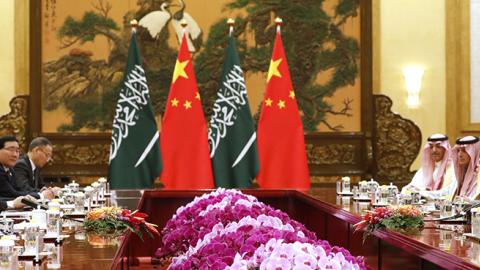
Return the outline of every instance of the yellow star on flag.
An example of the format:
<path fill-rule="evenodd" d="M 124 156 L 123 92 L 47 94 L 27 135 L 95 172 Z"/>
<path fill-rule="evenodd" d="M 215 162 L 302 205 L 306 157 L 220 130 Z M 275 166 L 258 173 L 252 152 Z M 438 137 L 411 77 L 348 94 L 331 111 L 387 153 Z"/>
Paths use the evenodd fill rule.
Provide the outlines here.
<path fill-rule="evenodd" d="M 199 100 L 200 100 L 200 97 L 199 92 L 196 92 L 195 98 Z"/>
<path fill-rule="evenodd" d="M 281 58 L 277 60 L 273 61 L 272 59 L 270 63 L 267 79 L 267 82 L 269 82 L 272 76 L 276 76 L 281 78 L 282 76 L 278 68 L 282 60 Z"/>
<path fill-rule="evenodd" d="M 187 99 L 183 105 L 185 108 L 187 110 L 191 108 L 192 108 L 190 100 L 189 102 Z"/>
<path fill-rule="evenodd" d="M 265 104 L 267 107 L 271 107 L 273 101 L 269 98 L 266 100 L 265 99 Z"/>
<path fill-rule="evenodd" d="M 175 83 L 178 78 L 178 77 L 182 77 L 188 79 L 188 76 L 185 71 L 185 68 L 189 61 L 190 60 L 188 60 L 181 62 L 177 59 L 174 71 L 173 78 L 173 82 L 171 83 Z"/>
<path fill-rule="evenodd" d="M 292 100 L 293 99 L 295 98 L 295 94 L 293 90 L 289 92 L 289 96 Z"/>
<path fill-rule="evenodd" d="M 178 100 L 175 98 L 171 100 L 171 105 L 174 107 L 178 107 L 179 100 Z"/>
<path fill-rule="evenodd" d="M 286 108 L 285 107 L 285 101 L 281 100 L 280 99 L 277 105 L 280 109 Z"/>

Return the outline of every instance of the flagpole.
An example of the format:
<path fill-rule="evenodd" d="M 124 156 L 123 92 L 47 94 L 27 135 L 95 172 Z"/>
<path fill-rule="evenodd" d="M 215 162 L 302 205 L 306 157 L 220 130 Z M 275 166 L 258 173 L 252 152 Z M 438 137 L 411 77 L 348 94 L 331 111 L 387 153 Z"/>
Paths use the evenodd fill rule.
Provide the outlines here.
<path fill-rule="evenodd" d="M 132 33 L 136 33 L 136 32 L 138 25 L 138 21 L 135 19 L 134 19 L 130 21 L 130 25 L 132 28 Z"/>
<path fill-rule="evenodd" d="M 275 24 L 277 25 L 276 30 L 277 33 L 281 34 L 281 27 L 283 24 L 283 20 L 281 18 L 277 17 L 275 20 Z"/>
<path fill-rule="evenodd" d="M 227 21 L 228 26 L 229 24 L 229 36 L 232 36 L 234 28 L 233 28 L 235 23 L 234 19 L 230 18 Z"/>

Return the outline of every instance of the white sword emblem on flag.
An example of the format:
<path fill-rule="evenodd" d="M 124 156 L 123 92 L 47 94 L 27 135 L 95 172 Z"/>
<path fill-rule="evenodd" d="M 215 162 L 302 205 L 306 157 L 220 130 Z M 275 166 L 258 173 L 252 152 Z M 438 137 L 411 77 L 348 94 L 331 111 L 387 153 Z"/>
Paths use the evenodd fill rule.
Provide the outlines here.
<path fill-rule="evenodd" d="M 154 145 L 156 141 L 158 141 L 159 136 L 159 132 L 157 131 L 154 135 L 153 137 L 147 146 L 144 151 L 135 165 L 135 169 L 139 164 L 141 164 Z"/>
<path fill-rule="evenodd" d="M 232 168 L 236 166 L 243 158 L 255 140 L 256 138 L 256 132 L 254 132 L 247 143 L 242 150 L 232 166 Z"/>

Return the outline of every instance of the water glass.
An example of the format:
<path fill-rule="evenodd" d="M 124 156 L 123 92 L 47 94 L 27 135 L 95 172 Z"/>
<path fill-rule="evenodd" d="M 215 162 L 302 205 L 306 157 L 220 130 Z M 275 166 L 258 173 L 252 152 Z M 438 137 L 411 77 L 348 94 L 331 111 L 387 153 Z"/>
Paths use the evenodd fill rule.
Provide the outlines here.
<path fill-rule="evenodd" d="M 369 188 L 367 182 L 365 181 L 361 181 L 359 184 L 359 189 L 360 197 L 368 197 L 369 192 Z"/>
<path fill-rule="evenodd" d="M 388 204 L 389 198 L 389 190 L 387 186 L 380 186 L 378 190 L 379 190 L 379 196 L 380 194 L 379 203 L 380 203 L 384 205 Z"/>
<path fill-rule="evenodd" d="M 0 266 L 3 270 L 9 267 L 12 260 L 13 253 L 14 249 L 14 241 L 12 240 L 8 240 L 4 239 L 6 240 L 0 240 Z"/>
<path fill-rule="evenodd" d="M 348 177 L 342 177 L 342 192 L 347 193 L 351 192 L 350 191 L 350 178 Z"/>
<path fill-rule="evenodd" d="M 480 236 L 480 213 L 479 208 L 473 208 L 475 209 L 471 209 L 471 226 L 472 234 L 478 237 Z"/>
<path fill-rule="evenodd" d="M 441 210 L 446 200 L 445 198 L 435 198 L 434 201 L 434 205 L 436 210 Z"/>
<path fill-rule="evenodd" d="M 24 242 L 25 252 L 28 253 L 32 253 L 32 255 L 35 251 L 36 245 L 36 238 L 39 233 L 39 225 L 30 223 L 25 225 L 24 232 Z"/>
<path fill-rule="evenodd" d="M 97 181 L 100 185 L 100 198 L 102 198 L 102 200 L 105 196 L 106 191 L 107 187 L 107 179 L 103 177 L 102 177 L 97 180 Z"/>
<path fill-rule="evenodd" d="M 63 248 L 59 245 L 57 246 L 54 244 L 46 244 L 45 247 L 46 251 L 51 253 L 48 257 L 47 269 L 61 269 L 61 248 Z"/>
<path fill-rule="evenodd" d="M 359 190 L 358 186 L 355 186 L 352 188 L 353 198 L 359 198 L 360 196 Z"/>
<path fill-rule="evenodd" d="M 5 234 L 11 234 L 15 231 L 13 231 L 14 227 L 14 223 L 13 219 L 5 218 L 3 218 L 1 222 L 2 228 Z"/>
<path fill-rule="evenodd" d="M 77 192 L 75 195 L 75 212 L 82 213 L 84 212 L 85 202 L 85 194 L 81 192 Z"/>
<path fill-rule="evenodd" d="M 342 192 L 342 183 L 341 181 L 337 181 L 336 184 L 336 190 L 337 194 L 341 194 Z"/>
<path fill-rule="evenodd" d="M 350 199 L 351 198 L 347 196 L 343 196 L 341 199 L 343 207 L 344 206 L 349 206 L 351 201 Z"/>
<path fill-rule="evenodd" d="M 455 215 L 455 210 L 452 204 L 453 203 L 449 201 L 445 201 L 442 208 L 440 212 L 440 218 L 449 217 Z"/>
<path fill-rule="evenodd" d="M 419 192 L 417 191 L 412 191 L 411 194 L 412 202 L 410 203 L 415 204 L 419 204 L 421 199 L 421 196 Z"/>
<path fill-rule="evenodd" d="M 50 235 L 59 233 L 61 232 L 58 232 L 57 224 L 60 220 L 61 216 L 60 211 L 54 211 L 48 210 L 47 213 L 47 234 L 51 234 Z"/>

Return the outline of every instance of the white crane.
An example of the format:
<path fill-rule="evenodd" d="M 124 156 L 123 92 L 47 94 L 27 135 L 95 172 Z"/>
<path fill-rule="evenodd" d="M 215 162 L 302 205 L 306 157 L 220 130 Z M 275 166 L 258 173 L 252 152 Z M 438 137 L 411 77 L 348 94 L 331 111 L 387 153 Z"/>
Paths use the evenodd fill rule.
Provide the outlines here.
<path fill-rule="evenodd" d="M 171 18 L 172 16 L 169 10 L 168 9 L 168 3 L 161 3 L 160 10 L 153 11 L 149 13 L 140 19 L 139 24 L 141 26 L 146 28 L 149 32 L 152 37 L 153 38 L 157 38 L 159 34 Z"/>
<path fill-rule="evenodd" d="M 172 21 L 173 26 L 177 35 L 179 41 L 180 43 L 183 35 L 183 28 L 181 25 L 183 19 L 187 24 L 186 30 L 187 32 L 187 40 L 189 51 L 192 53 L 199 49 L 201 45 L 202 41 L 202 30 L 192 17 L 192 16 L 184 11 L 186 7 L 184 1 L 185 0 L 177 0 L 180 4 L 180 10 L 176 12 L 173 16 Z"/>

